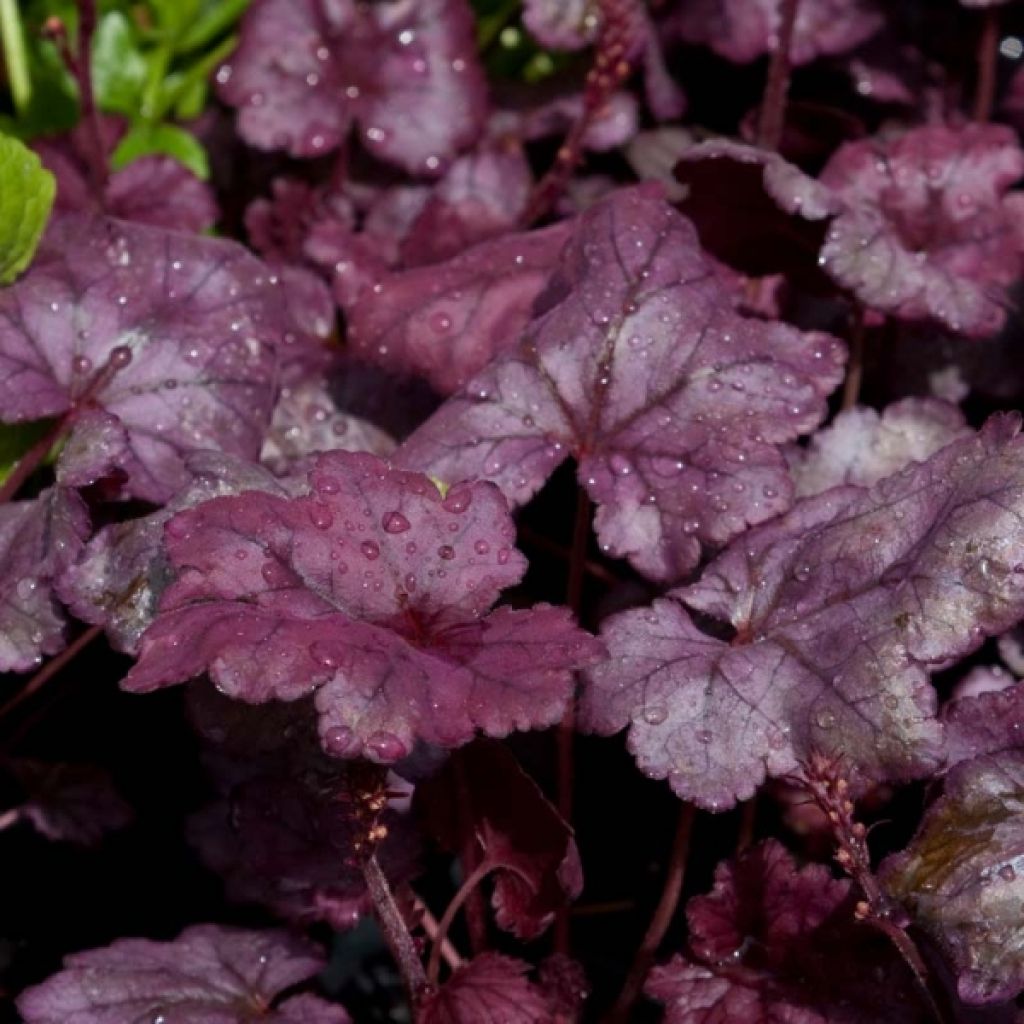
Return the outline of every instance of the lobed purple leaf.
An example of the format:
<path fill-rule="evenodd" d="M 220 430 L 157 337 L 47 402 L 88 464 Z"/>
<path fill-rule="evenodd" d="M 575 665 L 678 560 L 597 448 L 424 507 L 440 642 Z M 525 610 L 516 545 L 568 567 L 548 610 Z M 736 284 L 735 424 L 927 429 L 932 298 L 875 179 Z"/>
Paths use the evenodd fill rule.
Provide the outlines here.
<path fill-rule="evenodd" d="M 137 497 L 162 503 L 188 480 L 183 458 L 190 451 L 207 447 L 242 457 L 255 457 L 270 419 L 279 364 L 289 341 L 298 342 L 282 315 L 279 285 L 262 264 L 233 243 L 103 219 L 66 217 L 52 223 L 29 274 L 0 294 L 0 408 L 7 423 L 71 413 L 93 404 L 120 420 L 128 439 L 126 492 Z"/>
<path fill-rule="evenodd" d="M 611 658 L 589 671 L 582 707 L 583 725 L 604 734 L 630 726 L 629 747 L 646 774 L 667 779 L 679 796 L 715 810 L 752 795 L 764 777 L 790 774 L 815 750 L 842 757 L 857 774 L 868 780 L 907 779 L 937 770 L 942 764 L 942 736 L 928 673 L 977 647 L 986 635 L 996 635 L 1024 614 L 1024 446 L 1014 417 L 994 417 L 978 435 L 965 438 L 869 488 L 839 487 L 798 503 L 789 514 L 747 533 L 710 564 L 699 581 L 646 608 L 609 618 L 601 631 Z M 729 643 L 700 631 L 683 605 L 731 624 L 736 636 Z"/>
<path fill-rule="evenodd" d="M 325 964 L 319 950 L 306 941 L 282 931 L 245 931 L 213 925 L 192 926 L 171 942 L 157 942 L 144 939 L 119 939 L 109 946 L 66 956 L 63 970 L 21 995 L 17 1003 L 26 1024 L 121 1024 L 126 1021 L 159 1020 L 164 1024 L 247 1024 L 258 1019 L 269 1024 L 287 1024 L 295 1019 L 295 1009 L 279 1012 L 269 1008 L 277 994 L 315 975 Z M 346 1015 L 320 1008 L 313 1019 L 328 1024 L 344 1024 Z M 304 1009 L 317 1007 L 307 995 Z"/>
<path fill-rule="evenodd" d="M 555 1024 L 554 1014 L 544 993 L 525 976 L 529 968 L 523 961 L 496 953 L 483 953 L 455 970 L 451 977 L 434 993 L 428 995 L 421 1005 L 420 1024 Z"/>
<path fill-rule="evenodd" d="M 957 129 L 934 125 L 913 129 L 892 140 L 870 139 L 844 144 L 833 156 L 820 177 L 846 207 L 832 223 L 819 262 L 830 275 L 868 307 L 906 319 L 932 319 L 970 337 L 995 334 L 1005 321 L 1006 288 L 1020 276 L 1024 209 L 1017 195 L 1006 195 L 1008 189 L 1024 172 L 1024 155 L 1012 130 L 1002 125 L 970 124 Z"/>
<path fill-rule="evenodd" d="M 840 380 L 844 353 L 835 338 L 737 316 L 714 267 L 702 256 L 692 227 L 660 198 L 655 186 L 616 191 L 580 216 L 541 306 L 546 311 L 527 328 L 517 346 L 498 357 L 398 448 L 395 460 L 447 480 L 478 476 L 496 481 L 514 505 L 527 501 L 569 454 L 577 459 L 580 480 L 598 506 L 595 524 L 603 549 L 655 579 L 676 579 L 696 565 L 702 544 L 718 544 L 789 507 L 791 486 L 778 446 L 815 426 L 824 415 L 825 397 Z"/>
<path fill-rule="evenodd" d="M 411 0 L 359 6 L 342 0 L 299 0 L 257 0 L 244 15 L 238 49 L 217 74 L 221 98 L 238 109 L 238 130 L 246 142 L 263 149 L 283 149 L 297 157 L 319 156 L 343 144 L 354 121 L 360 125 L 362 141 L 374 155 L 414 173 L 438 173 L 460 150 L 473 143 L 481 131 L 485 108 L 485 82 L 476 55 L 472 14 L 464 0 Z"/>
<path fill-rule="evenodd" d="M 477 728 L 493 736 L 558 721 L 572 692 L 572 672 L 600 656 L 600 644 L 573 624 L 567 610 L 540 606 L 519 612 L 504 607 L 487 614 L 502 589 L 519 581 L 526 561 L 511 545 L 516 532 L 499 490 L 484 482 L 456 485 L 443 497 L 428 477 L 396 470 L 369 454 L 322 453 L 309 475 L 310 492 L 292 499 L 259 492 L 215 500 L 179 514 L 166 525 L 166 549 L 177 579 L 163 594 L 158 617 L 142 639 L 140 659 L 123 683 L 137 692 L 187 680 L 207 670 L 224 693 L 251 702 L 294 699 L 315 691 L 324 749 L 337 756 L 367 756 L 384 763 L 402 759 L 417 739 L 449 747 L 468 741 Z"/>

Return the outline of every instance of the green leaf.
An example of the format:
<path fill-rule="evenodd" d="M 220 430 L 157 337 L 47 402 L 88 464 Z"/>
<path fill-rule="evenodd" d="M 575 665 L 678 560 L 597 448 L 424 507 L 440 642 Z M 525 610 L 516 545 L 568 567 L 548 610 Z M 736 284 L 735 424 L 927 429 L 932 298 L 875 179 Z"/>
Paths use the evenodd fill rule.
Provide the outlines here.
<path fill-rule="evenodd" d="M 0 271 L 0 283 L 7 284 L 14 280 L 31 261 L 49 216 L 55 195 L 56 185 L 53 175 L 44 169 L 37 155 L 18 140 L 7 136 L 0 136 Z"/>
<path fill-rule="evenodd" d="M 138 46 L 133 26 L 124 15 L 115 11 L 104 16 L 98 24 L 92 47 L 92 78 L 98 106 L 104 110 L 130 115 L 135 114 L 139 107 L 141 92 L 147 77 L 147 61 Z"/>
<path fill-rule="evenodd" d="M 205 8 L 188 28 L 177 47 L 177 53 L 189 53 L 205 47 L 234 26 L 249 6 L 252 0 L 218 0 L 214 3 L 206 3 Z"/>
<path fill-rule="evenodd" d="M 209 166 L 206 151 L 200 142 L 189 132 L 175 125 L 166 122 L 155 124 L 140 122 L 131 127 L 111 156 L 111 164 L 114 169 L 120 169 L 141 156 L 156 154 L 168 155 L 182 163 L 198 177 L 205 180 L 209 177 Z"/>

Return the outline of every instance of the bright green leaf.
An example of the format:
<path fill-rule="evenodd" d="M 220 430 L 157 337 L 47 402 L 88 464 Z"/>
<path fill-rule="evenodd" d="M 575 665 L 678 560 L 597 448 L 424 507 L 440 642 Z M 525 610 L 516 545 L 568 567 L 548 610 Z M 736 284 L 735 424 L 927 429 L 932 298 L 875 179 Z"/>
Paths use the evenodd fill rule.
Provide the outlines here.
<path fill-rule="evenodd" d="M 0 283 L 7 284 L 14 280 L 31 261 L 49 216 L 55 195 L 56 185 L 53 175 L 44 169 L 37 155 L 16 139 L 3 135 L 0 139 L 0 182 L 4 183 L 0 191 Z"/>
<path fill-rule="evenodd" d="M 209 177 L 209 166 L 206 151 L 200 142 L 186 130 L 170 123 L 152 124 L 141 122 L 133 126 L 122 139 L 110 158 L 113 169 L 120 169 L 141 156 L 156 154 L 164 154 L 178 160 L 199 177 L 205 180 Z"/>
<path fill-rule="evenodd" d="M 139 49 L 132 25 L 121 13 L 115 11 L 104 16 L 98 24 L 92 47 L 92 78 L 98 106 L 104 110 L 132 115 L 139 109 L 140 95 L 147 76 L 147 61 Z"/>

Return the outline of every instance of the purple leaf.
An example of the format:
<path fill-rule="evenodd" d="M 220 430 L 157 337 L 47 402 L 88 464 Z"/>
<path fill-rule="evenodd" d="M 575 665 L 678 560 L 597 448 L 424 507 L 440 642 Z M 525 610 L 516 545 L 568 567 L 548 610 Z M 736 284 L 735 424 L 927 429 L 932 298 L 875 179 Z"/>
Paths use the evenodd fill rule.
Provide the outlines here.
<path fill-rule="evenodd" d="M 58 582 L 59 595 L 76 616 L 87 622 L 104 625 L 112 645 L 118 650 L 131 653 L 137 651 L 140 637 L 155 617 L 158 599 L 173 576 L 163 548 L 164 525 L 177 512 L 218 496 L 260 490 L 283 495 L 289 493 L 289 481 L 278 480 L 267 470 L 234 457 L 213 452 L 199 452 L 189 456 L 185 463 L 192 476 L 191 482 L 158 511 L 141 518 L 106 526 L 89 541 L 78 560 L 64 571 Z"/>
<path fill-rule="evenodd" d="M 225 693 L 250 702 L 297 698 L 315 690 L 322 740 L 329 753 L 392 762 L 406 756 L 417 739 L 448 746 L 462 745 L 479 729 L 491 735 L 552 724 L 561 717 L 572 690 L 572 672 L 600 656 L 599 643 L 574 626 L 567 611 L 542 605 L 521 612 L 505 608 L 486 614 L 502 589 L 519 582 L 526 560 L 510 546 L 516 532 L 498 489 L 481 482 L 454 486 L 443 499 L 428 477 L 396 470 L 369 454 L 333 452 L 321 455 L 310 473 L 310 494 L 292 499 L 261 493 L 218 499 L 176 516 L 167 526 L 167 552 L 178 579 L 163 595 L 157 620 L 142 639 L 142 656 L 123 684 L 138 692 L 189 679 L 206 670 Z"/>
<path fill-rule="evenodd" d="M 979 434 L 956 442 L 869 489 L 845 486 L 799 502 L 788 515 L 746 534 L 707 568 L 698 583 L 672 592 L 672 598 L 609 618 L 601 631 L 612 657 L 590 671 L 581 714 L 586 727 L 608 734 L 630 724 L 629 745 L 640 767 L 652 777 L 667 778 L 678 795 L 715 810 L 752 795 L 764 777 L 791 773 L 814 749 L 841 756 L 866 780 L 905 779 L 936 770 L 942 761 L 941 734 L 928 674 L 949 659 L 967 653 L 1024 615 L 1024 448 L 1016 419 L 995 417 Z M 699 631 L 681 604 L 730 623 L 737 634 L 730 644 Z"/>
<path fill-rule="evenodd" d="M 26 671 L 39 665 L 44 654 L 54 654 L 64 647 L 64 616 L 54 596 L 53 582 L 77 556 L 89 532 L 89 518 L 84 505 L 75 491 L 62 487 L 45 490 L 37 499 L 0 504 L 0 672 Z"/>
<path fill-rule="evenodd" d="M 656 186 L 620 190 L 580 216 L 542 305 L 547 311 L 528 327 L 516 348 L 497 358 L 398 448 L 395 459 L 446 480 L 480 475 L 498 483 L 515 505 L 528 501 L 568 454 L 577 457 L 580 479 L 598 506 L 595 524 L 604 551 L 628 559 L 642 572 L 656 579 L 675 579 L 696 565 L 702 544 L 718 544 L 789 507 L 791 485 L 778 446 L 815 426 L 824 414 L 824 398 L 841 379 L 842 346 L 829 336 L 738 316 L 712 265 L 701 255 L 692 227 L 659 197 Z"/>
<path fill-rule="evenodd" d="M 819 260 L 827 272 L 868 307 L 906 319 L 933 319 L 967 336 L 993 335 L 1005 322 L 1006 288 L 1020 276 L 1024 209 L 1016 195 L 1006 196 L 1007 189 L 1024 173 L 1024 157 L 1013 131 L 1002 125 L 970 124 L 956 129 L 935 125 L 916 128 L 892 140 L 871 139 L 844 144 L 834 155 L 820 177 L 847 207 L 832 223 Z"/>
<path fill-rule="evenodd" d="M 17 1003 L 26 1024 L 120 1024 L 125 1021 L 159 1021 L 163 1024 L 247 1024 L 257 1019 L 270 1024 L 285 1024 L 296 1019 L 293 1011 L 279 1013 L 268 1008 L 278 993 L 312 977 L 324 966 L 319 950 L 306 941 L 282 931 L 245 931 L 213 925 L 191 926 L 172 942 L 157 942 L 144 939 L 120 939 L 109 946 L 66 956 L 63 970 L 21 995 Z M 341 1023 L 347 1018 L 325 1012 L 313 1020 Z"/>
<path fill-rule="evenodd" d="M 682 5 L 673 23 L 684 40 L 709 46 L 722 57 L 737 63 L 747 63 L 771 51 L 780 27 L 780 0 L 691 0 Z M 799 7 L 789 59 L 796 65 L 803 65 L 821 57 L 844 53 L 862 43 L 882 27 L 883 16 L 872 0 L 802 0 Z"/>
<path fill-rule="evenodd" d="M 988 1003 L 1013 998 L 1024 986 L 1024 922 L 1020 910 L 1024 895 L 1024 751 L 1006 751 L 959 764 L 947 777 L 944 793 L 927 811 L 918 832 L 905 851 L 887 858 L 879 872 L 889 891 L 906 905 L 919 925 L 934 937 L 954 965 L 959 996 L 967 1003 Z"/>
<path fill-rule="evenodd" d="M 485 84 L 476 56 L 472 15 L 464 0 L 403 0 L 393 3 L 357 6 L 341 0 L 299 0 L 257 0 L 244 17 L 239 47 L 217 76 L 222 99 L 239 109 L 238 128 L 246 142 L 263 149 L 284 149 L 296 157 L 320 156 L 344 142 L 354 121 L 360 125 L 362 141 L 374 155 L 416 173 L 436 173 L 479 135 L 485 111 Z"/>
<path fill-rule="evenodd" d="M 679 204 L 689 193 L 689 189 L 678 181 L 674 172 L 682 154 L 695 146 L 694 134 L 683 126 L 672 125 L 635 133 L 627 145 L 624 153 L 638 179 L 656 181 L 663 187 L 667 200 Z"/>
<path fill-rule="evenodd" d="M 87 408 L 75 416 L 73 432 L 61 449 L 55 469 L 57 483 L 65 487 L 85 487 L 130 465 L 128 434 L 121 422 L 114 416 L 99 409 Z"/>
<path fill-rule="evenodd" d="M 496 953 L 484 953 L 456 970 L 438 991 L 428 996 L 421 1005 L 419 1024 L 556 1024 L 549 1002 L 542 991 L 524 976 L 530 967 L 522 961 Z"/>
<path fill-rule="evenodd" d="M 976 757 L 1024 747 L 1024 685 L 1016 681 L 1004 670 L 988 669 L 984 681 L 977 678 L 978 669 L 974 669 L 966 683 L 973 684 L 974 692 L 969 695 L 959 695 L 942 708 L 946 740 L 945 746 L 946 764 L 950 768 Z"/>
<path fill-rule="evenodd" d="M 165 155 L 147 155 L 134 160 L 122 169 L 110 174 L 98 199 L 90 182 L 90 155 L 93 145 L 91 128 L 83 121 L 64 137 L 38 139 L 32 144 L 46 167 L 54 173 L 58 186 L 55 213 L 99 211 L 113 217 L 160 227 L 198 233 L 210 228 L 218 219 L 218 211 L 212 190 L 179 162 Z M 113 151 L 124 130 L 124 125 L 117 118 L 102 118 L 102 132 L 107 149 L 105 156 Z"/>
<path fill-rule="evenodd" d="M 571 229 L 564 222 L 539 231 L 506 235 L 476 246 L 444 263 L 385 276 L 372 289 L 365 291 L 349 310 L 348 341 L 360 357 L 398 371 L 420 374 L 441 394 L 455 392 L 502 350 L 514 344 L 531 317 L 534 302 L 547 285 Z"/>
<path fill-rule="evenodd" d="M 133 810 L 117 792 L 109 775 L 96 766 L 41 762 L 19 759 L 9 763 L 9 767 L 27 793 L 27 800 L 17 808 L 19 815 L 28 819 L 37 830 L 51 840 L 71 842 L 87 846 L 95 846 L 107 832 L 122 828 L 133 819 Z"/>
<path fill-rule="evenodd" d="M 336 408 L 327 383 L 322 376 L 308 378 L 282 388 L 262 450 L 260 461 L 278 475 L 298 473 L 305 459 L 314 453 L 332 450 L 363 451 L 383 456 L 393 450 L 395 443 L 385 432 L 367 421 Z"/>
<path fill-rule="evenodd" d="M 889 406 L 881 413 L 867 407 L 858 407 L 841 412 L 829 426 L 814 435 L 807 449 L 793 451 L 790 466 L 798 497 L 808 497 L 843 484 L 869 486 L 915 462 L 922 462 L 949 443 L 970 433 L 962 413 L 955 406 L 937 400 L 908 398 Z"/>
<path fill-rule="evenodd" d="M 343 1008 L 335 1004 L 329 1003 L 317 996 L 305 993 L 287 1000 L 278 1007 L 272 1018 L 273 1024 L 352 1024 L 352 1019 Z"/>
<path fill-rule="evenodd" d="M 182 458 L 191 450 L 211 447 L 246 458 L 256 456 L 271 414 L 280 351 L 288 339 L 282 319 L 280 290 L 261 263 L 236 244 L 109 220 L 65 217 L 51 225 L 30 272 L 0 295 L 0 414 L 7 423 L 63 414 L 93 403 L 117 418 L 127 432 L 130 459 L 127 493 L 156 502 L 164 501 L 188 480 Z"/>
<path fill-rule="evenodd" d="M 526 941 L 537 937 L 549 926 L 555 911 L 580 895 L 584 879 L 572 830 L 508 750 L 497 744 L 479 742 L 453 755 L 440 774 L 418 787 L 416 798 L 430 831 L 453 853 L 480 842 L 484 859 L 498 866 L 493 901 L 498 925 Z"/>
<path fill-rule="evenodd" d="M 798 869 L 791 855 L 776 840 L 768 840 L 716 869 L 714 889 L 708 895 L 692 898 L 687 908 L 691 948 L 689 956 L 678 956 L 650 973 L 645 993 L 665 1005 L 665 1024 L 864 1024 L 885 1020 L 894 1024 L 922 1024 L 927 1018 L 916 1002 L 911 980 L 884 937 L 854 921 L 849 881 L 836 881 L 822 864 Z"/>

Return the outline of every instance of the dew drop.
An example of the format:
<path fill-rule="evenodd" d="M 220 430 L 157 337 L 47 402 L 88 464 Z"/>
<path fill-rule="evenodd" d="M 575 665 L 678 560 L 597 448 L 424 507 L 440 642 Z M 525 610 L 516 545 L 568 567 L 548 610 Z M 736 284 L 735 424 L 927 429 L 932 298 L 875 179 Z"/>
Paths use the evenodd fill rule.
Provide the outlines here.
<path fill-rule="evenodd" d="M 455 557 L 455 549 L 450 545 L 443 545 L 438 548 L 438 555 L 445 560 L 453 560 Z"/>
<path fill-rule="evenodd" d="M 443 334 L 449 331 L 452 326 L 452 321 L 450 316 L 444 312 L 438 311 L 431 314 L 428 319 L 429 326 L 438 334 Z"/>
<path fill-rule="evenodd" d="M 668 712 L 666 707 L 662 705 L 653 705 L 645 708 L 643 712 L 643 718 L 646 723 L 652 725 L 658 725 L 664 722 L 668 716 Z"/>
<path fill-rule="evenodd" d="M 360 549 L 365 558 L 371 561 L 376 560 L 380 554 L 380 547 L 375 541 L 367 539 L 360 543 Z"/>
<path fill-rule="evenodd" d="M 365 744 L 368 755 L 372 759 L 384 762 L 393 762 L 401 759 L 407 755 L 407 749 L 404 743 L 392 733 L 380 731 L 371 735 Z"/>
<path fill-rule="evenodd" d="M 409 520 L 400 512 L 396 510 L 386 515 L 383 519 L 382 524 L 385 531 L 391 534 L 399 534 L 408 531 L 411 527 Z"/>
<path fill-rule="evenodd" d="M 350 728 L 344 726 L 330 727 L 324 734 L 323 739 L 324 748 L 330 755 L 344 757 L 354 752 L 360 746 L 354 734 Z"/>
<path fill-rule="evenodd" d="M 314 527 L 321 530 L 327 530 L 333 525 L 334 519 L 333 513 L 327 506 L 319 504 L 313 504 L 309 510 L 309 518 Z"/>
<path fill-rule="evenodd" d="M 818 712 L 815 716 L 815 721 L 819 728 L 826 730 L 831 729 L 835 723 L 835 715 L 830 711 L 826 709 Z"/>
<path fill-rule="evenodd" d="M 474 543 L 474 549 L 477 554 L 482 555 L 486 555 L 490 550 L 490 545 L 486 540 L 480 539 Z"/>

